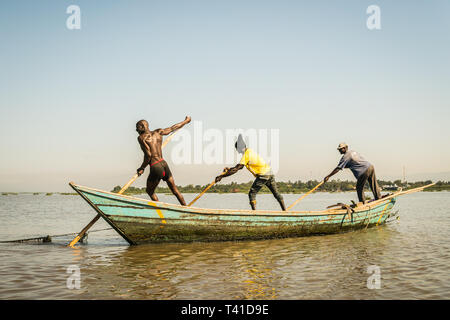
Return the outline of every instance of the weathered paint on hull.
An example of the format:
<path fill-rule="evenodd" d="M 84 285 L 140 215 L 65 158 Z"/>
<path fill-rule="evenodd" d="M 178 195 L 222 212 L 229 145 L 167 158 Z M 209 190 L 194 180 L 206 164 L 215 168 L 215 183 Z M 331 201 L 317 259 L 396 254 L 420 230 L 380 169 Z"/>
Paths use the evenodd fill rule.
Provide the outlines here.
<path fill-rule="evenodd" d="M 366 227 L 368 223 L 353 224 L 351 225 L 345 224 L 341 226 L 340 223 L 332 225 L 319 225 L 319 224 L 308 226 L 304 225 L 288 226 L 273 226 L 269 227 L 251 226 L 247 227 L 239 225 L 235 227 L 215 226 L 206 226 L 174 225 L 162 226 L 158 224 L 143 223 L 137 222 L 126 222 L 114 220 L 114 223 L 127 234 L 134 244 L 140 244 L 152 242 L 181 242 L 204 241 L 254 240 L 276 238 L 298 237 L 303 236 L 330 234 L 358 230 Z M 372 222 L 368 227 L 374 226 L 377 222 Z"/>
<path fill-rule="evenodd" d="M 395 197 L 364 210 L 356 210 L 352 215 L 341 209 L 308 212 L 294 211 L 287 213 L 279 211 L 266 211 L 206 209 L 186 207 L 158 202 L 155 203 L 147 200 L 115 194 L 71 184 L 74 189 L 118 232 L 131 244 L 138 244 L 154 242 L 216 241 L 279 238 L 337 233 L 355 230 L 383 224 L 391 214 L 392 208 L 395 203 Z"/>

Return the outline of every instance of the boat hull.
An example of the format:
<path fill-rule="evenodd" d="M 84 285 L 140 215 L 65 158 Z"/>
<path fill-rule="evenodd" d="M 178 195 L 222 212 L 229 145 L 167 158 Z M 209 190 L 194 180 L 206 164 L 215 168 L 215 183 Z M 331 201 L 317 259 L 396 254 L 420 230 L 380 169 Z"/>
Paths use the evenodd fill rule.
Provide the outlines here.
<path fill-rule="evenodd" d="M 75 185 L 69 184 L 127 241 L 132 245 L 153 242 L 178 242 L 239 240 L 281 238 L 338 233 L 367 228 L 385 223 L 386 219 L 392 215 L 392 209 L 396 201 L 395 197 L 369 205 L 355 208 L 354 211 L 340 208 L 320 211 L 265 211 L 210 209 L 187 207 L 131 197 Z"/>

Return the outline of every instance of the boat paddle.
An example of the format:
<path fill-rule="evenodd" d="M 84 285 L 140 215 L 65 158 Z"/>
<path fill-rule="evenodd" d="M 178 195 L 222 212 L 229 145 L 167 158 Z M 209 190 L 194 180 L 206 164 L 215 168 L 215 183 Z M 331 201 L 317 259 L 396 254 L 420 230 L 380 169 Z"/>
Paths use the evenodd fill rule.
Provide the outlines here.
<path fill-rule="evenodd" d="M 74 246 L 85 234 L 95 223 L 101 216 L 100 214 L 96 214 L 98 215 L 93 218 L 80 232 L 68 245 L 69 247 L 73 248 Z M 140 176 L 136 173 L 124 186 L 118 193 L 119 194 L 123 194 L 128 188 L 128 187 Z M 164 148 L 167 144 L 173 137 L 178 130 L 176 130 L 166 138 L 163 142 L 161 147 Z"/>
<path fill-rule="evenodd" d="M 216 183 L 215 180 L 213 181 L 196 197 L 186 206 L 191 206 L 193 204 L 208 190 Z M 227 172 L 227 170 L 225 170 L 221 173 L 223 174 Z"/>
<path fill-rule="evenodd" d="M 308 195 L 315 191 L 318 188 L 325 182 L 323 181 L 321 182 L 308 192 L 298 199 L 292 204 L 287 208 L 287 212 L 288 211 L 292 208 L 299 202 L 303 199 Z"/>

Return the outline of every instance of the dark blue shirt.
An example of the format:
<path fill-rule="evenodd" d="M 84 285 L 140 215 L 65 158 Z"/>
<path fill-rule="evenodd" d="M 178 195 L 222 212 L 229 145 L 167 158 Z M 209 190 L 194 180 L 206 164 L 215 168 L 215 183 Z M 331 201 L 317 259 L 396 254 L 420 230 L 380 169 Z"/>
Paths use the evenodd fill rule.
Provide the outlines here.
<path fill-rule="evenodd" d="M 364 173 L 368 170 L 367 169 L 372 165 L 360 155 L 356 152 L 351 150 L 348 150 L 342 157 L 337 167 L 341 169 L 348 168 L 351 170 L 357 180 L 363 173 Z"/>

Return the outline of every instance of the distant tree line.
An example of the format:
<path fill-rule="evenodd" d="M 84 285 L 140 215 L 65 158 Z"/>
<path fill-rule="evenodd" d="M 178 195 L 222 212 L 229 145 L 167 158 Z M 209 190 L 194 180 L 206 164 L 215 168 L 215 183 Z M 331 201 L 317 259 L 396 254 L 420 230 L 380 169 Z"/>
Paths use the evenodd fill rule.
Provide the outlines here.
<path fill-rule="evenodd" d="M 320 182 L 316 180 L 312 180 L 305 182 L 300 181 L 277 182 L 277 186 L 280 192 L 285 194 L 292 193 L 304 193 L 315 187 Z M 253 182 L 240 183 L 232 182 L 227 184 L 221 183 L 215 185 L 206 192 L 211 193 L 248 193 Z M 343 192 L 356 190 L 356 181 L 349 181 L 331 180 L 326 183 L 316 190 L 319 192 Z M 412 182 L 403 182 L 399 180 L 393 181 L 389 181 L 377 180 L 383 191 L 395 191 L 396 188 L 409 189 L 431 184 L 432 180 Z M 208 185 L 194 185 L 190 184 L 185 186 L 178 186 L 181 193 L 199 193 Z M 431 187 L 424 190 L 426 191 L 446 191 L 450 190 L 450 181 L 440 181 Z M 124 194 L 139 194 L 146 193 L 145 188 L 129 187 Z M 156 189 L 156 193 L 172 193 L 168 187 L 163 186 Z M 121 190 L 121 186 L 117 186 L 111 191 L 116 193 Z M 267 187 L 263 187 L 260 193 L 270 193 Z"/>

